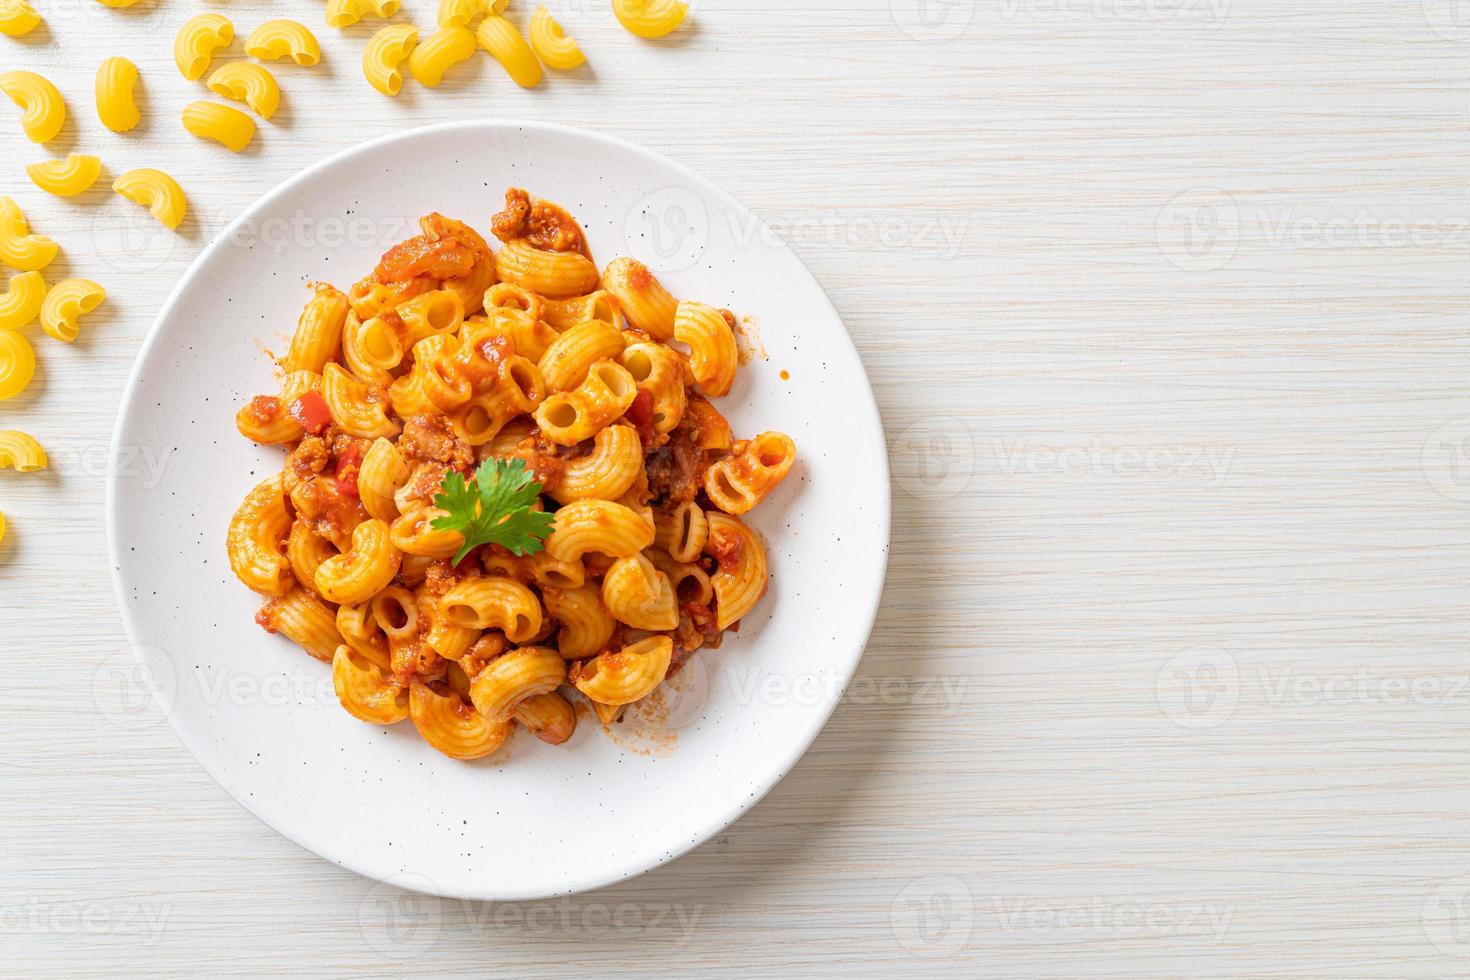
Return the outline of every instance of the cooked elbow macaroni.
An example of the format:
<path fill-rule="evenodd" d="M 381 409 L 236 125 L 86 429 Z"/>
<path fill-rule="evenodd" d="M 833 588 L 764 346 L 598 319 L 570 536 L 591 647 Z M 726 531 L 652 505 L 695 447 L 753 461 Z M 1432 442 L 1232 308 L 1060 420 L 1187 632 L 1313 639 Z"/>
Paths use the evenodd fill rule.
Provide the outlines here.
<path fill-rule="evenodd" d="M 558 206 L 513 189 L 491 224 L 498 251 L 469 226 L 434 213 L 421 219 L 422 234 L 388 250 L 372 273 L 346 291 L 316 283 L 286 354 L 280 394 L 258 396 L 238 411 L 236 426 L 250 440 L 288 449 L 284 471 L 251 489 L 226 534 L 231 567 L 245 585 L 268 599 L 256 620 L 332 665 L 333 684 L 345 711 L 375 725 L 411 720 L 425 741 L 451 759 L 475 759 L 497 751 L 517 723 L 553 746 L 570 740 L 577 720 L 570 699 L 584 698 L 602 723 L 612 724 L 702 647 L 715 647 L 766 591 L 766 555 L 759 537 L 739 519 L 783 480 L 796 458 L 793 441 L 776 431 L 739 441 L 707 397 L 727 391 L 737 367 L 728 312 L 691 301 L 676 301 L 642 264 L 619 258 L 599 277 L 581 227 Z M 464 541 L 461 532 L 434 527 L 445 477 L 489 460 L 519 459 L 541 487 L 533 505 L 554 518 L 541 550 L 513 553 L 498 545 L 480 545 L 454 563 Z M 19 318 L 40 278 L 11 286 Z"/>

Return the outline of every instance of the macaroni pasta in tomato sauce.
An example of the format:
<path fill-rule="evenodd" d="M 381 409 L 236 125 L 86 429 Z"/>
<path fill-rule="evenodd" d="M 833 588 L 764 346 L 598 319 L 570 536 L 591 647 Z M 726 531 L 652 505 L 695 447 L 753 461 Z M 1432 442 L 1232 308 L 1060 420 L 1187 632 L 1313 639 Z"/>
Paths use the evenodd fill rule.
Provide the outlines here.
<path fill-rule="evenodd" d="M 653 691 L 700 647 L 716 647 L 766 593 L 767 561 L 761 539 L 741 520 L 786 476 L 796 458 L 793 440 L 776 431 L 738 439 L 711 400 L 728 393 L 739 364 L 730 311 L 675 297 L 635 258 L 617 258 L 598 271 L 580 225 L 561 207 L 513 188 L 489 225 L 497 248 L 469 225 L 436 213 L 421 218 L 421 234 L 391 247 L 370 274 L 346 289 L 316 282 L 283 360 L 280 392 L 257 397 L 237 412 L 236 425 L 246 438 L 286 449 L 285 467 L 250 490 L 227 530 L 230 563 L 242 583 L 266 598 L 256 621 L 330 665 L 337 696 L 349 714 L 375 725 L 410 720 L 429 743 L 449 757 L 472 760 L 497 750 L 517 723 L 552 745 L 572 736 L 580 699 L 606 724 Z"/>

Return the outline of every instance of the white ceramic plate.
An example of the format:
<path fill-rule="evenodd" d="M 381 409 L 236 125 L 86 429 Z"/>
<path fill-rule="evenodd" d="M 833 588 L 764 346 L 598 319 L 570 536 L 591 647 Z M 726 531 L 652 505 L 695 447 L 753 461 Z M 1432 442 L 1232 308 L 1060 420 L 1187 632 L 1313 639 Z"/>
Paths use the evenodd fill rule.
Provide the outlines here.
<path fill-rule="evenodd" d="M 889 478 L 881 423 L 860 360 L 836 313 L 801 261 L 732 197 L 667 158 L 598 134 L 542 124 L 476 122 L 426 128 L 382 138 L 326 160 L 268 194 L 202 253 L 172 294 L 147 338 L 125 394 L 115 436 L 115 459 L 152 459 L 162 467 L 115 466 L 108 493 L 109 541 L 122 616 L 149 683 L 177 733 L 211 775 L 241 804 L 298 844 L 360 873 L 419 891 L 471 899 L 526 899 L 573 893 L 635 876 L 680 855 L 730 824 L 772 788 L 816 737 L 856 667 L 878 606 L 889 538 Z M 607 733 L 584 717 L 567 745 L 550 747 L 521 732 L 492 758 L 464 764 L 440 756 L 406 723 L 386 729 L 357 722 L 336 704 L 327 667 L 251 622 L 260 602 L 229 573 L 224 546 L 226 524 L 248 488 L 283 464 L 279 450 L 255 447 L 236 433 L 232 414 L 250 395 L 277 390 L 266 349 L 282 352 L 313 279 L 346 286 L 369 271 L 386 246 L 415 232 L 418 215 L 437 210 L 485 229 L 507 186 L 521 186 L 567 207 L 583 223 L 599 263 L 629 253 L 653 266 L 673 292 L 752 316 L 765 354 L 744 367 L 730 396 L 718 402 L 740 435 L 778 428 L 794 436 L 801 458 L 787 480 L 751 517 L 769 544 L 770 594 L 720 650 L 697 653 L 664 706 Z"/>

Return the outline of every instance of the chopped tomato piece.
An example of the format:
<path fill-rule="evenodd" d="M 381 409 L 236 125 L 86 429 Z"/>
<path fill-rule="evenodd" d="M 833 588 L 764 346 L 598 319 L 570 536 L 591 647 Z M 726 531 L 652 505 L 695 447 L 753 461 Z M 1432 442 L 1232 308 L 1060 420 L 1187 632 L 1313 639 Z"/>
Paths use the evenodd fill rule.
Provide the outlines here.
<path fill-rule="evenodd" d="M 338 455 L 335 473 L 338 490 L 345 495 L 354 498 L 359 498 L 358 477 L 364 453 L 363 442 L 354 442 Z"/>
<path fill-rule="evenodd" d="M 332 421 L 329 409 L 323 397 L 317 391 L 307 391 L 292 403 L 290 411 L 292 417 L 309 433 L 317 435 Z"/>
<path fill-rule="evenodd" d="M 625 414 L 627 418 L 635 427 L 644 446 L 648 446 L 652 443 L 655 433 L 653 426 L 653 395 L 648 389 L 640 389 Z"/>

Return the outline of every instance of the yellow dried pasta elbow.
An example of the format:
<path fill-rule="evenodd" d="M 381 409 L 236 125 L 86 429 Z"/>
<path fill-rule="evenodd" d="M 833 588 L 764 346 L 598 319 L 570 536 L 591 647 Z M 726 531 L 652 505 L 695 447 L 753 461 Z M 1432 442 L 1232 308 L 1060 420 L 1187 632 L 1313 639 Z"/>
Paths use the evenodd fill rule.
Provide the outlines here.
<path fill-rule="evenodd" d="M 321 53 L 319 43 L 310 30 L 299 22 L 288 19 L 272 19 L 253 29 L 244 44 L 246 55 L 263 60 L 272 61 L 289 57 L 299 66 L 310 67 L 320 63 Z"/>
<path fill-rule="evenodd" d="M 525 88 L 533 88 L 541 82 L 543 75 L 541 65 L 531 47 L 512 24 L 503 17 L 492 15 L 481 21 L 475 33 L 478 44 L 494 57 L 518 85 Z"/>
<path fill-rule="evenodd" d="M 18 274 L 11 278 L 7 289 L 0 297 L 0 330 L 13 330 L 21 328 L 36 318 L 40 311 L 46 292 L 45 281 L 39 272 L 31 271 Z"/>
<path fill-rule="evenodd" d="M 0 33 L 13 37 L 23 36 L 39 25 L 42 19 L 40 14 L 25 0 L 0 0 Z"/>
<path fill-rule="evenodd" d="M 350 26 L 370 15 L 383 19 L 393 16 L 400 8 L 400 0 L 329 0 L 325 12 L 325 19 L 328 26 L 340 29 Z"/>
<path fill-rule="evenodd" d="M 434 33 L 415 47 L 408 59 L 409 69 L 417 81 L 428 87 L 438 87 L 449 67 L 469 59 L 476 51 L 475 35 L 465 27 L 445 27 Z"/>
<path fill-rule="evenodd" d="M 55 85 L 37 73 L 21 70 L 0 73 L 0 90 L 22 109 L 21 126 L 29 139 L 37 143 L 47 143 L 60 132 L 66 117 L 65 102 Z"/>
<path fill-rule="evenodd" d="M 0 330 L 0 400 L 12 398 L 24 391 L 32 380 L 36 365 L 34 350 L 23 334 L 13 330 Z"/>
<path fill-rule="evenodd" d="M 364 76 L 372 87 L 389 96 L 395 96 L 400 92 L 403 82 L 402 63 L 409 58 L 418 42 L 418 30 L 410 24 L 395 24 L 381 29 L 370 38 L 364 50 L 362 64 Z"/>
<path fill-rule="evenodd" d="M 68 197 L 75 196 L 89 189 L 100 176 L 102 167 L 99 157 L 73 153 L 63 159 L 45 161 L 25 166 L 27 174 L 38 188 L 58 196 Z"/>
<path fill-rule="evenodd" d="M 234 36 L 234 27 L 228 19 L 218 13 L 205 13 L 194 16 L 181 25 L 175 37 L 173 52 L 176 65 L 183 76 L 189 80 L 198 80 L 209 66 L 215 51 L 230 44 Z"/>
<path fill-rule="evenodd" d="M 2 430 L 0 434 L 0 469 L 13 469 L 19 472 L 33 472 L 46 469 L 49 463 L 46 454 L 36 439 L 28 434 L 12 430 Z"/>
<path fill-rule="evenodd" d="M 124 173 L 113 181 L 112 190 L 127 199 L 148 208 L 154 218 L 170 229 L 176 229 L 184 218 L 187 208 L 187 201 L 182 189 L 172 177 L 160 170 L 149 168 L 138 168 Z"/>
<path fill-rule="evenodd" d="M 637 36 L 650 39 L 662 37 L 670 33 L 681 24 L 688 12 L 688 4 L 679 0 L 612 0 L 613 13 L 624 28 Z"/>
<path fill-rule="evenodd" d="M 582 65 L 587 60 L 573 37 L 566 36 L 561 26 L 552 16 L 545 6 L 541 5 L 533 12 L 528 29 L 529 43 L 536 56 L 548 67 L 560 70 L 570 70 Z"/>
<path fill-rule="evenodd" d="M 473 20 L 486 12 L 483 0 L 439 0 L 436 18 L 439 27 L 468 27 Z"/>
<path fill-rule="evenodd" d="M 59 281 L 48 291 L 43 301 L 40 313 L 41 324 L 45 332 L 54 339 L 69 343 L 75 340 L 79 332 L 79 317 L 94 310 L 106 296 L 105 290 L 95 282 L 80 278 L 68 278 Z"/>
<path fill-rule="evenodd" d="M 268 70 L 261 66 L 250 62 L 233 62 L 221 66 L 210 75 L 206 86 L 213 92 L 224 97 L 247 105 L 264 119 L 270 119 L 280 105 L 280 91 L 277 82 Z"/>
<path fill-rule="evenodd" d="M 99 118 L 108 129 L 120 133 L 130 131 L 139 124 L 141 116 L 137 106 L 134 92 L 139 76 L 137 66 L 127 58 L 116 56 L 104 60 L 98 69 L 95 84 L 96 104 Z"/>
<path fill-rule="evenodd" d="M 105 297 L 105 290 L 99 285 L 89 280 L 77 278 L 59 280 L 46 294 L 41 305 L 40 316 L 43 329 L 52 338 L 65 343 L 72 343 L 79 334 L 79 317 L 95 308 Z"/>
<path fill-rule="evenodd" d="M 0 196 L 0 261 L 22 271 L 35 271 L 46 267 L 55 257 L 59 249 L 58 244 L 49 237 L 31 234 L 27 220 L 14 200 L 6 196 Z"/>
<path fill-rule="evenodd" d="M 204 101 L 195 101 L 186 106 L 182 114 L 182 122 L 187 131 L 199 138 L 218 142 L 234 152 L 239 153 L 250 143 L 255 131 L 255 125 L 248 115 L 231 107 Z"/>

